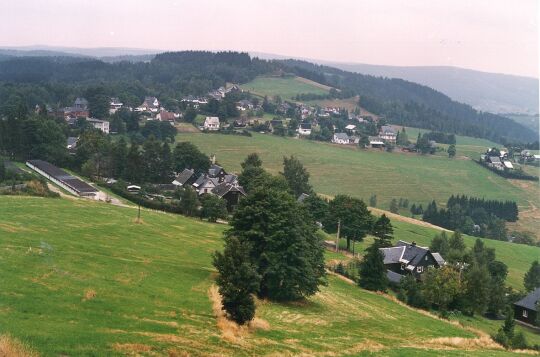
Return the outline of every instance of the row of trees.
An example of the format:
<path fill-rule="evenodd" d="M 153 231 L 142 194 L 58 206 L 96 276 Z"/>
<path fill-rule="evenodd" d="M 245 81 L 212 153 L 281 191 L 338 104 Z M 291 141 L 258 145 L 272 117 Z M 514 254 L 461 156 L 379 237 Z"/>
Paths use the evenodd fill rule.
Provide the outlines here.
<path fill-rule="evenodd" d="M 499 240 L 507 240 L 507 232 L 505 219 L 500 218 L 495 214 L 493 210 L 488 211 L 488 205 L 467 206 L 469 205 L 462 206 L 456 201 L 449 202 L 446 208 L 438 208 L 436 203 L 433 200 L 425 209 L 423 213 L 423 220 L 442 227 L 452 230 L 458 229 L 468 234 Z M 517 207 L 515 203 L 509 202 L 508 204 L 500 203 L 500 207 L 508 207 L 508 211 L 500 214 L 507 218 L 514 217 Z M 496 201 L 484 201 L 487 202 L 498 202 Z"/>
<path fill-rule="evenodd" d="M 75 156 L 73 160 L 74 167 L 81 170 L 87 177 L 110 177 L 140 184 L 147 182 L 152 183 L 172 183 L 174 172 L 180 172 L 186 168 L 191 168 L 200 173 L 207 171 L 210 166 L 210 159 L 191 143 L 185 142 L 178 143 L 172 151 L 168 142 L 159 141 L 152 135 L 140 146 L 135 142 L 128 143 L 122 136 L 117 140 L 113 140 L 108 136 L 97 130 L 87 130 L 80 136 Z"/>

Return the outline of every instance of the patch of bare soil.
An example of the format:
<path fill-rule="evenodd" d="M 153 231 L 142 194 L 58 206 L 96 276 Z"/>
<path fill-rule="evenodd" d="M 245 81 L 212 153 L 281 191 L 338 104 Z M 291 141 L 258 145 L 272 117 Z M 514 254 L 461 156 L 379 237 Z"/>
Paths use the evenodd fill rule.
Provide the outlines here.
<path fill-rule="evenodd" d="M 97 295 L 96 291 L 93 289 L 86 289 L 84 293 L 84 296 L 82 300 L 84 303 L 84 301 L 88 301 L 94 299 Z"/>
<path fill-rule="evenodd" d="M 179 133 L 197 133 L 201 131 L 193 125 L 188 123 L 178 123 L 174 125 L 176 126 L 175 127 Z"/>
<path fill-rule="evenodd" d="M 141 353 L 146 352 L 150 352 L 152 349 L 152 347 L 147 345 L 135 343 L 116 343 L 113 345 L 113 349 L 117 351 L 121 352 L 129 356 L 139 356 L 140 354 Z"/>
<path fill-rule="evenodd" d="M 249 334 L 249 333 L 258 329 L 269 330 L 270 326 L 268 322 L 260 318 L 256 317 L 246 325 L 242 326 L 233 321 L 229 320 L 222 308 L 221 298 L 217 286 L 213 285 L 209 289 L 208 294 L 212 304 L 212 309 L 217 321 L 217 326 L 221 332 L 221 337 L 225 340 L 232 343 L 247 346 L 245 339 Z"/>
<path fill-rule="evenodd" d="M 378 215 L 380 215 L 384 214 L 388 217 L 395 220 L 409 223 L 429 228 L 431 228 L 443 231 L 450 232 L 450 231 L 446 229 L 439 226 L 433 225 L 433 224 L 416 219 L 399 215 L 400 214 L 395 214 L 388 211 L 387 211 L 372 207 L 369 207 L 369 210 L 373 212 Z"/>
<path fill-rule="evenodd" d="M 37 357 L 38 355 L 37 353 L 31 350 L 26 346 L 22 343 L 14 338 L 8 335 L 0 335 L 0 357 Z"/>

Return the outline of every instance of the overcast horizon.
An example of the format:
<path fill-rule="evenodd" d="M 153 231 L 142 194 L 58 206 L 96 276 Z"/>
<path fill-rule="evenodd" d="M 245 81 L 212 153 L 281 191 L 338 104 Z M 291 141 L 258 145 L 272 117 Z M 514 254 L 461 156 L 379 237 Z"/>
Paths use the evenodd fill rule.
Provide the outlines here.
<path fill-rule="evenodd" d="M 0 47 L 15 47 L 41 45 L 56 47 L 104 48 L 108 47 L 159 50 L 230 50 L 263 53 L 333 62 L 401 66 L 452 66 L 488 72 L 510 74 L 538 78 L 539 69 L 538 56 L 538 4 L 536 0 L 524 0 L 510 7 L 506 1 L 460 0 L 451 2 L 437 1 L 335 1 L 331 6 L 322 0 L 277 1 L 261 3 L 238 0 L 234 4 L 208 0 L 200 1 L 196 4 L 181 0 L 155 0 L 150 8 L 145 2 L 125 0 L 110 1 L 102 0 L 48 0 L 46 6 L 39 0 L 20 0 L 7 5 L 7 10 L 0 13 Z"/>

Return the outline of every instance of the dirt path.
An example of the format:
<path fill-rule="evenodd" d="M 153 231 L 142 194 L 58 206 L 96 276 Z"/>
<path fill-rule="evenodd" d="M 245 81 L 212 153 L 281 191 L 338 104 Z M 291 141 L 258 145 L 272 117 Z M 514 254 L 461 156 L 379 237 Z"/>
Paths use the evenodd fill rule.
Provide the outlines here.
<path fill-rule="evenodd" d="M 405 222 L 413 224 L 420 226 L 426 227 L 448 232 L 452 232 L 449 230 L 432 224 L 427 222 L 412 218 L 403 216 L 386 211 L 381 209 L 370 207 L 369 206 L 369 210 L 378 215 L 380 215 L 384 214 L 388 217 L 394 220 Z"/>

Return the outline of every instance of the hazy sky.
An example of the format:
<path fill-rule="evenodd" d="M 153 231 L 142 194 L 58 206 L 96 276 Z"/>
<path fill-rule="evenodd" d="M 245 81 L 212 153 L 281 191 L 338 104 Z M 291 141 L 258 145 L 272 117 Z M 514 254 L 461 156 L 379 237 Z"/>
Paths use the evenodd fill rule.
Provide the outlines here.
<path fill-rule="evenodd" d="M 228 49 L 263 52 L 292 56 L 344 62 L 397 65 L 451 65 L 493 72 L 538 76 L 538 50 L 539 44 L 538 25 L 539 9 L 537 0 L 290 0 L 265 1 L 255 0 L 58 0 L 2 0 L 3 4 L 0 14 L 0 46 L 19 46 L 41 44 L 60 46 L 99 47 L 131 47 L 175 50 L 192 49 Z"/>

